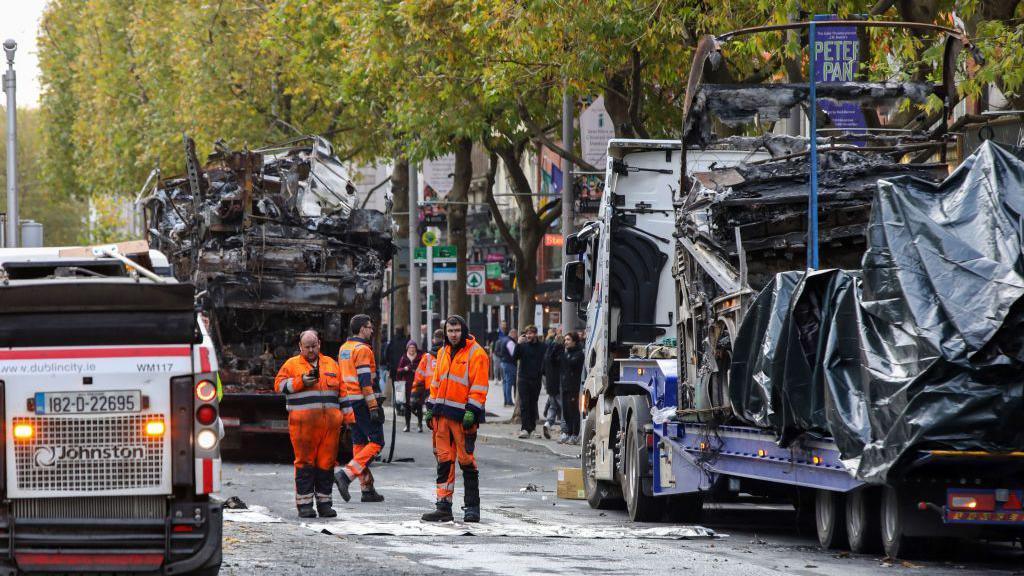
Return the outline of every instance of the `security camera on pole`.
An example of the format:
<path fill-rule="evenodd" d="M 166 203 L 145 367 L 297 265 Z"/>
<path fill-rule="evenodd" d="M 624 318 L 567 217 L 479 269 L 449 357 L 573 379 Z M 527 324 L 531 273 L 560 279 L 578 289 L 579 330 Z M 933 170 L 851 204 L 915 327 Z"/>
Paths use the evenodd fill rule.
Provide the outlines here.
<path fill-rule="evenodd" d="M 7 96 L 7 200 L 6 247 L 17 247 L 18 243 L 17 238 L 19 220 L 18 216 L 17 195 L 17 156 L 16 107 L 16 79 L 13 65 L 17 44 L 13 39 L 7 39 L 3 44 L 8 66 L 7 70 L 3 77 L 3 89 Z"/>

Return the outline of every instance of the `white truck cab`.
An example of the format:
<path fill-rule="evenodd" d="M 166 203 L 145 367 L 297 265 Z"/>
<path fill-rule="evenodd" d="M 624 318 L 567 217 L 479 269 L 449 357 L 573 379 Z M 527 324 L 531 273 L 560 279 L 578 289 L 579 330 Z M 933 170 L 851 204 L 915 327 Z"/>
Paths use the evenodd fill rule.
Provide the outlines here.
<path fill-rule="evenodd" d="M 580 409 L 583 414 L 582 441 L 584 479 L 591 504 L 596 507 L 621 497 L 618 487 L 622 476 L 619 439 L 627 423 L 640 428 L 651 420 L 649 411 L 634 400 L 640 397 L 628 385 L 616 384 L 622 362 L 632 357 L 656 357 L 652 354 L 669 354 L 674 358 L 678 321 L 673 269 L 677 251 L 675 204 L 689 191 L 680 191 L 681 141 L 612 139 L 609 143 L 604 192 L 597 218 L 566 239 L 566 252 L 579 258 L 566 264 L 563 276 L 563 298 L 577 304 L 580 317 L 586 319 L 585 357 Z M 766 157 L 767 153 L 726 150 L 687 151 L 687 172 L 692 173 Z"/>

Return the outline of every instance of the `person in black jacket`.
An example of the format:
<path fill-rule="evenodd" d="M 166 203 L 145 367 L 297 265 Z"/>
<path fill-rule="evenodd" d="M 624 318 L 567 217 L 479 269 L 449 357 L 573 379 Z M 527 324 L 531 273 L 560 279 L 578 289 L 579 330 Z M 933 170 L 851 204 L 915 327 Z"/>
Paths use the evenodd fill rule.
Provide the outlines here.
<path fill-rule="evenodd" d="M 544 387 L 548 397 L 544 411 L 545 420 L 543 424 L 543 434 L 545 438 L 550 439 L 550 428 L 554 427 L 556 423 L 561 424 L 562 414 L 560 387 L 560 361 L 563 351 L 563 339 L 561 333 L 552 327 L 545 342 L 546 347 L 544 359 Z M 564 430 L 560 442 L 567 440 Z"/>
<path fill-rule="evenodd" d="M 569 331 L 564 338 L 564 349 L 560 362 L 562 407 L 565 426 L 564 432 L 568 437 L 567 443 L 579 445 L 580 421 L 579 394 L 582 382 L 581 381 L 584 362 L 584 353 L 579 336 L 576 332 Z"/>
<path fill-rule="evenodd" d="M 518 438 L 529 438 L 532 434 L 539 418 L 538 409 L 539 394 L 541 389 L 544 364 L 545 344 L 538 339 L 537 328 L 532 325 L 528 325 L 521 336 L 513 354 L 513 359 L 518 363 L 517 376 L 517 390 L 519 398 L 520 414 L 522 429 L 519 434 Z"/>

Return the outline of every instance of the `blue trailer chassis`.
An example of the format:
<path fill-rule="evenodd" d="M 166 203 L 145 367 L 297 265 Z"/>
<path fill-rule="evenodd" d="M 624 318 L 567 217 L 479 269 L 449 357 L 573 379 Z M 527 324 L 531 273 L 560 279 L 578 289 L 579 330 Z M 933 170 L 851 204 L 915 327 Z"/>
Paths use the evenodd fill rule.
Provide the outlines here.
<path fill-rule="evenodd" d="M 658 497 L 708 491 L 720 476 L 749 479 L 778 484 L 845 493 L 864 485 L 848 472 L 834 443 L 830 439 L 804 440 L 786 448 L 778 446 L 774 433 L 750 426 L 728 426 L 679 421 L 675 413 L 677 401 L 677 364 L 675 359 L 620 359 L 620 376 L 615 386 L 636 391 L 644 389 L 655 413 L 648 432 L 654 436 L 649 442 L 650 494 Z M 931 508 L 941 516 L 942 523 L 947 525 L 982 524 L 993 526 L 1024 526 L 1024 491 L 1020 490 L 1021 478 L 1003 478 L 1017 486 L 1001 489 L 971 485 L 964 481 L 951 484 L 945 491 L 945 502 L 920 505 Z M 982 467 L 1012 460 L 1024 461 L 1024 454 L 992 455 L 935 452 L 923 452 L 912 467 L 917 468 L 937 463 L 955 461 Z M 992 503 L 988 512 L 960 509 L 953 506 L 954 499 L 973 495 L 978 502 Z"/>

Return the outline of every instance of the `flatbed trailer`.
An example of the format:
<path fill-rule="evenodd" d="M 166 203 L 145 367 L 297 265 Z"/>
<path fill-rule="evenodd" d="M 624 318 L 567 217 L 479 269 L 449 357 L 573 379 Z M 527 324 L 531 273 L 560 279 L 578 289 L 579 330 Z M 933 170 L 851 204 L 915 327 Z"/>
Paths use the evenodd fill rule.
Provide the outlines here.
<path fill-rule="evenodd" d="M 893 556 L 904 554 L 923 539 L 986 538 L 996 540 L 1014 540 L 1024 535 L 1024 453 L 963 452 L 943 450 L 919 451 L 901 479 L 888 486 L 869 485 L 854 478 L 834 442 L 827 437 L 804 438 L 787 447 L 780 447 L 774 432 L 751 426 L 683 420 L 688 414 L 675 411 L 677 376 L 676 359 L 620 359 L 620 374 L 616 387 L 646 393 L 622 397 L 617 406 L 628 422 L 623 426 L 626 449 L 621 463 L 623 497 L 633 502 L 642 519 L 651 519 L 665 509 L 677 520 L 698 520 L 705 495 L 716 494 L 718 498 L 740 492 L 780 497 L 791 496 L 799 514 L 815 527 L 821 546 L 831 548 L 849 547 L 858 552 L 884 551 Z M 629 449 L 631 432 L 645 435 L 631 444 L 647 447 L 634 463 Z"/>

